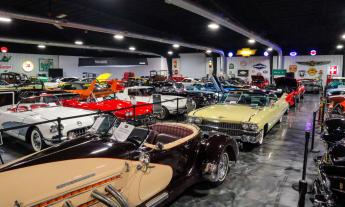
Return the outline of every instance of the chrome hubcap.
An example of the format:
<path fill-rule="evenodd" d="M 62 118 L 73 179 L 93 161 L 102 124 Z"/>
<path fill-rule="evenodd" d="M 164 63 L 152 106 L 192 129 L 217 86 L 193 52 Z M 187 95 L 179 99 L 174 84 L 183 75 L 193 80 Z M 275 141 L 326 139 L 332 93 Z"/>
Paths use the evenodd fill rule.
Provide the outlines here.
<path fill-rule="evenodd" d="M 31 142 L 33 147 L 35 151 L 37 151 L 41 150 L 42 144 L 42 140 L 40 136 L 39 132 L 38 132 L 34 130 L 31 135 Z"/>
<path fill-rule="evenodd" d="M 218 175 L 218 181 L 222 182 L 223 181 L 224 181 L 227 175 L 229 167 L 229 158 L 227 153 L 223 153 L 221 157 L 220 161 L 218 165 L 218 171 L 217 169 Z"/>

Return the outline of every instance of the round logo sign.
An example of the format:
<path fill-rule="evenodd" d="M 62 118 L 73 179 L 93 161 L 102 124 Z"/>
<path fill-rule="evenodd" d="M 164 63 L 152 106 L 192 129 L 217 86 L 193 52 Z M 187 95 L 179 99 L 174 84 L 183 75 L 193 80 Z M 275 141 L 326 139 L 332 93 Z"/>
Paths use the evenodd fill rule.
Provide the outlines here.
<path fill-rule="evenodd" d="M 25 61 L 24 63 L 23 61 L 22 68 L 25 72 L 31 72 L 34 68 L 34 66 L 32 62 L 30 61 Z"/>
<path fill-rule="evenodd" d="M 314 68 L 309 68 L 307 71 L 307 73 L 311 76 L 313 76 L 317 74 L 318 72 L 318 70 Z"/>

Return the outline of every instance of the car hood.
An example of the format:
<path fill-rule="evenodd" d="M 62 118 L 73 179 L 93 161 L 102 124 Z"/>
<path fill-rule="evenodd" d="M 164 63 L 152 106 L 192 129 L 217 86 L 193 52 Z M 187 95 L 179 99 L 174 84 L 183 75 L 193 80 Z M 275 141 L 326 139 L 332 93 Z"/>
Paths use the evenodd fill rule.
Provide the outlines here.
<path fill-rule="evenodd" d="M 223 122 L 239 122 L 237 123 L 251 121 L 249 120 L 261 110 L 258 108 L 251 108 L 250 106 L 237 104 L 216 104 L 218 105 L 213 105 L 201 108 L 201 109 L 196 110 L 189 113 L 189 116 L 198 117 L 203 119 L 212 120 L 217 120 Z"/>
<path fill-rule="evenodd" d="M 58 117 L 62 118 L 74 116 L 83 115 L 89 114 L 94 112 L 88 110 L 78 109 L 67 107 L 45 107 L 47 108 L 42 108 L 34 109 L 27 115 L 31 116 L 36 119 L 43 119 L 50 120 L 55 119 Z"/>
<path fill-rule="evenodd" d="M 257 82 L 264 82 L 265 80 L 263 76 L 251 76 L 252 80 L 252 81 Z"/>

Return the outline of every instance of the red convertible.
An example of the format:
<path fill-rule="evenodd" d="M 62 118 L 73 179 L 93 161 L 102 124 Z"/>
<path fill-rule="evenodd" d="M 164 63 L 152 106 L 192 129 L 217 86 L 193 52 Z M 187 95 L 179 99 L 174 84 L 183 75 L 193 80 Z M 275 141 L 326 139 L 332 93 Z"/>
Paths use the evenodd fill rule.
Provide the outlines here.
<path fill-rule="evenodd" d="M 115 111 L 113 114 L 120 119 L 124 119 L 123 120 L 135 117 L 142 118 L 146 117 L 151 114 L 152 114 L 153 110 L 152 108 L 152 104 L 151 104 L 144 102 L 137 102 L 136 105 L 135 110 L 134 112 L 133 108 L 128 109 L 124 109 L 124 108 L 128 108 L 133 106 L 133 104 L 129 101 L 120 100 L 114 99 L 92 102 L 80 102 L 79 100 L 73 99 L 71 100 L 63 100 L 62 102 L 63 106 L 83 109 L 92 110 L 97 111 L 95 110 L 106 111 L 110 111 L 119 109 L 123 109 L 124 110 Z"/>
<path fill-rule="evenodd" d="M 301 82 L 293 78 L 283 77 L 278 77 L 280 78 L 275 78 L 276 89 L 280 89 L 283 92 L 287 94 L 286 99 L 286 100 L 289 104 L 291 108 L 292 107 L 296 105 L 296 102 L 298 102 L 304 97 L 305 89 Z"/>
<path fill-rule="evenodd" d="M 252 80 L 251 85 L 253 86 L 257 86 L 258 88 L 263 89 L 267 86 L 269 85 L 269 81 L 266 79 L 261 75 L 253 75 L 251 76 Z"/>

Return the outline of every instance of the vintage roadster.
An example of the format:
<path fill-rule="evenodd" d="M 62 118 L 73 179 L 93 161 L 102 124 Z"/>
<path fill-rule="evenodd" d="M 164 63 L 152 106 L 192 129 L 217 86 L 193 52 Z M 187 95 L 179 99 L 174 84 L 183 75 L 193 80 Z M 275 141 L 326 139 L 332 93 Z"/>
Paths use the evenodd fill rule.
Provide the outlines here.
<path fill-rule="evenodd" d="M 50 95 L 42 95 L 22 99 L 17 105 L 7 105 L 0 108 L 0 124 L 1 128 L 6 128 L 35 123 L 50 120 L 72 116 L 85 115 L 94 112 L 86 110 L 70 108 L 61 106 L 57 97 Z M 85 132 L 94 122 L 94 117 L 87 116 L 72 119 L 62 120 L 61 123 L 62 140 L 58 135 L 58 126 L 57 122 L 52 122 L 29 127 L 22 128 L 4 132 L 7 134 L 31 144 L 33 151 L 39 151 L 50 145 L 52 145 L 68 138 L 73 138 Z"/>
<path fill-rule="evenodd" d="M 128 207 L 140 206 L 144 207 L 161 206 L 166 206 L 170 203 L 187 188 L 198 182 L 206 181 L 216 186 L 222 183 L 230 171 L 231 164 L 237 161 L 239 151 L 236 141 L 226 135 L 219 133 L 202 134 L 197 126 L 179 123 L 158 123 L 145 128 L 134 128 L 130 125 L 123 123 L 119 124 L 108 116 L 99 118 L 89 132 L 82 137 L 65 142 L 61 144 L 31 155 L 8 164 L 0 169 L 0 206 L 27 206 L 44 207 L 48 206 L 65 207 L 95 206 Z M 99 133 L 108 131 L 110 133 Z"/>
<path fill-rule="evenodd" d="M 188 120 L 190 123 L 194 123 L 204 130 L 209 131 L 217 131 L 226 133 L 240 141 L 245 143 L 262 144 L 264 137 L 275 124 L 282 121 L 282 116 L 288 111 L 288 104 L 285 100 L 285 94 L 279 98 L 273 93 L 267 91 L 257 90 L 245 90 L 243 91 L 238 91 L 228 94 L 224 102 L 199 109 L 193 111 L 188 114 Z"/>

